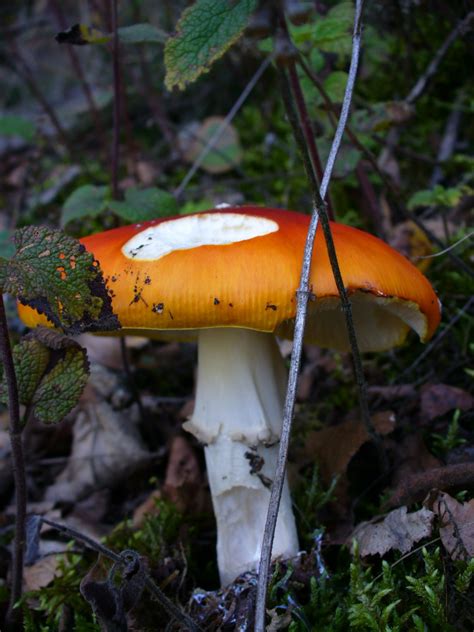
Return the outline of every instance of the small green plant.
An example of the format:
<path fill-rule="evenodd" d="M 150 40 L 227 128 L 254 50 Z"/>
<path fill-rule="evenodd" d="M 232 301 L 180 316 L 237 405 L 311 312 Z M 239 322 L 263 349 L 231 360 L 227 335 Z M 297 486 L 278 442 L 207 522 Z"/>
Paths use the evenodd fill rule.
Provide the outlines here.
<path fill-rule="evenodd" d="M 438 456 L 443 456 L 455 448 L 466 443 L 465 439 L 459 436 L 460 431 L 459 422 L 461 411 L 456 409 L 450 422 L 447 431 L 445 435 L 437 433 L 432 433 L 431 438 L 433 452 Z"/>

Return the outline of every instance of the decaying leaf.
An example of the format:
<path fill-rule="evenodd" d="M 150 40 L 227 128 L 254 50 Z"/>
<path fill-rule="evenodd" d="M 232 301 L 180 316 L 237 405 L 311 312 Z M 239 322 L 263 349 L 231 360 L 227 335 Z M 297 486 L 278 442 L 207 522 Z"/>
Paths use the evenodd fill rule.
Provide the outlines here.
<path fill-rule="evenodd" d="M 104 282 L 100 268 L 93 258 L 78 241 L 57 230 L 41 227 L 29 226 L 16 231 L 14 237 L 16 253 L 9 261 L 2 260 L 0 267 L 0 281 L 3 286 L 3 291 L 17 297 L 23 304 L 28 304 L 47 316 L 52 323 L 73 333 L 88 329 L 93 330 L 107 329 L 109 331 L 120 328 L 118 318 L 112 313 L 111 300 Z"/>
<path fill-rule="evenodd" d="M 440 383 L 441 384 L 429 384 L 422 388 L 421 395 L 421 415 L 424 421 L 430 421 L 445 414 L 451 410 L 458 409 L 466 411 L 474 407 L 474 397 L 467 392 L 454 386 Z"/>
<path fill-rule="evenodd" d="M 47 490 L 46 497 L 51 500 L 77 500 L 97 489 L 110 485 L 114 485 L 141 463 L 149 459 L 149 454 L 143 445 L 134 421 L 138 418 L 136 407 L 120 411 L 115 411 L 107 401 L 84 401 L 75 420 L 74 428 L 72 452 L 66 467 L 58 477 L 54 485 Z"/>
<path fill-rule="evenodd" d="M 438 516 L 440 537 L 445 548 L 453 559 L 468 559 L 474 556 L 474 498 L 467 503 L 462 503 L 453 498 L 447 493 L 434 490 L 423 503 Z"/>
<path fill-rule="evenodd" d="M 433 245 L 423 231 L 411 220 L 407 220 L 392 227 L 387 237 L 391 246 L 400 252 L 413 262 L 422 272 L 426 271 L 433 259 L 425 258 L 433 253 Z"/>
<path fill-rule="evenodd" d="M 107 632 L 126 632 L 128 629 L 126 613 L 131 610 L 138 601 L 144 589 L 146 578 L 146 567 L 143 559 L 135 552 L 129 550 L 121 554 L 128 560 L 125 565 L 114 563 L 105 580 L 97 581 L 96 577 L 100 574 L 102 565 L 98 562 L 81 581 L 80 590 L 84 598 L 88 601 L 101 624 L 102 629 Z"/>
<path fill-rule="evenodd" d="M 157 501 L 163 497 L 173 502 L 181 513 L 200 513 L 212 511 L 210 504 L 210 495 L 202 474 L 196 454 L 187 438 L 179 435 L 173 438 L 169 450 L 169 457 L 164 484 L 161 489 L 153 491 L 144 502 L 135 509 L 133 517 L 133 526 L 138 529 L 142 524 L 146 515 L 160 513 L 160 507 Z"/>
<path fill-rule="evenodd" d="M 31 591 L 39 590 L 50 584 L 59 573 L 58 569 L 60 561 L 58 555 L 50 555 L 39 560 L 32 565 L 24 568 L 23 574 L 26 590 Z"/>
<path fill-rule="evenodd" d="M 378 554 L 382 556 L 389 551 L 396 550 L 404 554 L 411 550 L 414 544 L 422 539 L 430 536 L 432 532 L 432 527 L 435 514 L 426 507 L 412 513 L 407 513 L 407 507 L 405 506 L 392 511 L 383 518 L 377 517 L 370 521 L 359 524 L 351 535 L 350 540 L 355 539 L 359 546 L 359 552 L 362 557 Z"/>
<path fill-rule="evenodd" d="M 75 24 L 67 30 L 58 33 L 55 38 L 59 44 L 82 45 L 90 44 L 107 43 L 111 38 L 110 34 L 105 33 L 94 27 L 83 24 Z"/>
<path fill-rule="evenodd" d="M 329 483 L 334 476 L 344 474 L 351 460 L 361 447 L 365 443 L 370 439 L 362 422 L 358 419 L 344 422 L 335 426 L 328 427 L 320 431 L 309 433 L 305 445 L 305 455 L 310 456 L 312 461 L 317 462 L 324 481 Z M 395 424 L 395 414 L 391 411 L 381 411 L 372 416 L 372 422 L 377 432 L 382 435 L 388 434 L 394 430 Z"/>

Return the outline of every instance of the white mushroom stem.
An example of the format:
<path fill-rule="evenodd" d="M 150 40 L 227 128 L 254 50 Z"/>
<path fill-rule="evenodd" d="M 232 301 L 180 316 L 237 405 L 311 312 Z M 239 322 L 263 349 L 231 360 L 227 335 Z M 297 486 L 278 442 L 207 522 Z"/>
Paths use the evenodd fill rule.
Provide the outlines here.
<path fill-rule="evenodd" d="M 184 427 L 206 445 L 205 452 L 209 481 L 217 524 L 217 553 L 221 584 L 226 585 L 242 572 L 256 568 L 258 564 L 272 481 L 276 467 L 279 439 L 281 432 L 283 404 L 286 386 L 286 372 L 280 352 L 272 335 L 248 330 L 227 328 L 202 330 L 199 334 L 197 391 L 194 413 Z M 298 547 L 295 523 L 288 486 L 285 481 L 273 547 L 273 558 L 297 555 Z"/>

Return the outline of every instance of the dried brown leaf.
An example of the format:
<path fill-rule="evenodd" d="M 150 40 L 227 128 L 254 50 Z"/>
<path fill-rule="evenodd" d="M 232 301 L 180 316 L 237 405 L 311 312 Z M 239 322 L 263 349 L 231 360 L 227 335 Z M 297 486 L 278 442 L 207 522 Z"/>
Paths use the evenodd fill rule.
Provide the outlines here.
<path fill-rule="evenodd" d="M 58 574 L 59 557 L 55 555 L 51 555 L 41 559 L 31 566 L 25 566 L 23 574 L 26 590 L 31 591 L 39 590 L 49 585 Z"/>
<path fill-rule="evenodd" d="M 469 410 L 474 407 L 474 397 L 466 391 L 456 387 L 440 383 L 441 384 L 429 384 L 422 388 L 421 395 L 421 414 L 423 421 L 428 422 L 454 409 Z"/>
<path fill-rule="evenodd" d="M 415 543 L 431 535 L 433 522 L 435 513 L 426 508 L 408 514 L 405 506 L 392 511 L 380 521 L 380 516 L 368 522 L 364 522 L 358 525 L 351 536 L 350 540 L 354 539 L 358 542 L 360 555 L 363 557 L 377 554 L 382 556 L 389 551 L 396 550 L 404 554 L 410 551 Z"/>
<path fill-rule="evenodd" d="M 344 422 L 309 434 L 305 443 L 304 456 L 318 463 L 324 482 L 330 482 L 334 476 L 344 474 L 351 460 L 361 447 L 369 440 L 369 436 L 362 422 L 358 419 Z M 382 435 L 386 435 L 393 431 L 395 426 L 395 414 L 391 411 L 381 411 L 373 415 L 372 422 L 377 432 Z"/>
<path fill-rule="evenodd" d="M 474 556 L 474 498 L 467 503 L 462 503 L 453 498 L 447 493 L 434 490 L 423 503 L 428 507 L 438 516 L 440 523 L 439 531 L 441 539 L 444 546 L 453 559 L 467 559 Z"/>

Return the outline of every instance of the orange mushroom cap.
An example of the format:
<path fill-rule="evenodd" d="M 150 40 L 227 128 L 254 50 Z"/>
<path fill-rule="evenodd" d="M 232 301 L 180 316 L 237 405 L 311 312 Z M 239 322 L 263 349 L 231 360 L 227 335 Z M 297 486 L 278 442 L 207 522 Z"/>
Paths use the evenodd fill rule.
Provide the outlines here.
<path fill-rule="evenodd" d="M 115 229 L 87 237 L 81 241 L 100 263 L 112 300 L 112 306 L 122 325 L 121 333 L 139 333 L 143 335 L 218 327 L 241 327 L 291 337 L 296 308 L 296 299 L 309 216 L 289 211 L 248 206 L 213 210 L 194 215 L 160 219 Z M 372 351 L 386 349 L 402 342 L 412 327 L 424 342 L 431 337 L 440 322 L 440 304 L 429 282 L 419 270 L 400 254 L 378 238 L 351 227 L 332 222 L 331 227 L 343 281 L 351 297 L 354 321 L 361 350 Z M 349 347 L 340 301 L 328 256 L 322 229 L 318 227 L 314 247 L 310 284 L 316 299 L 310 303 L 306 328 L 306 340 L 322 346 L 345 350 Z M 30 308 L 19 306 L 20 317 L 29 326 L 44 324 L 46 319 Z M 187 232 L 199 231 L 207 222 L 214 237 L 187 241 Z M 255 237 L 243 231 L 239 238 L 239 222 L 257 225 Z M 170 245 L 157 254 L 155 246 L 164 234 L 171 239 Z M 232 224 L 237 232 L 229 231 L 228 224 Z M 177 235 L 184 228 L 185 237 Z"/>

